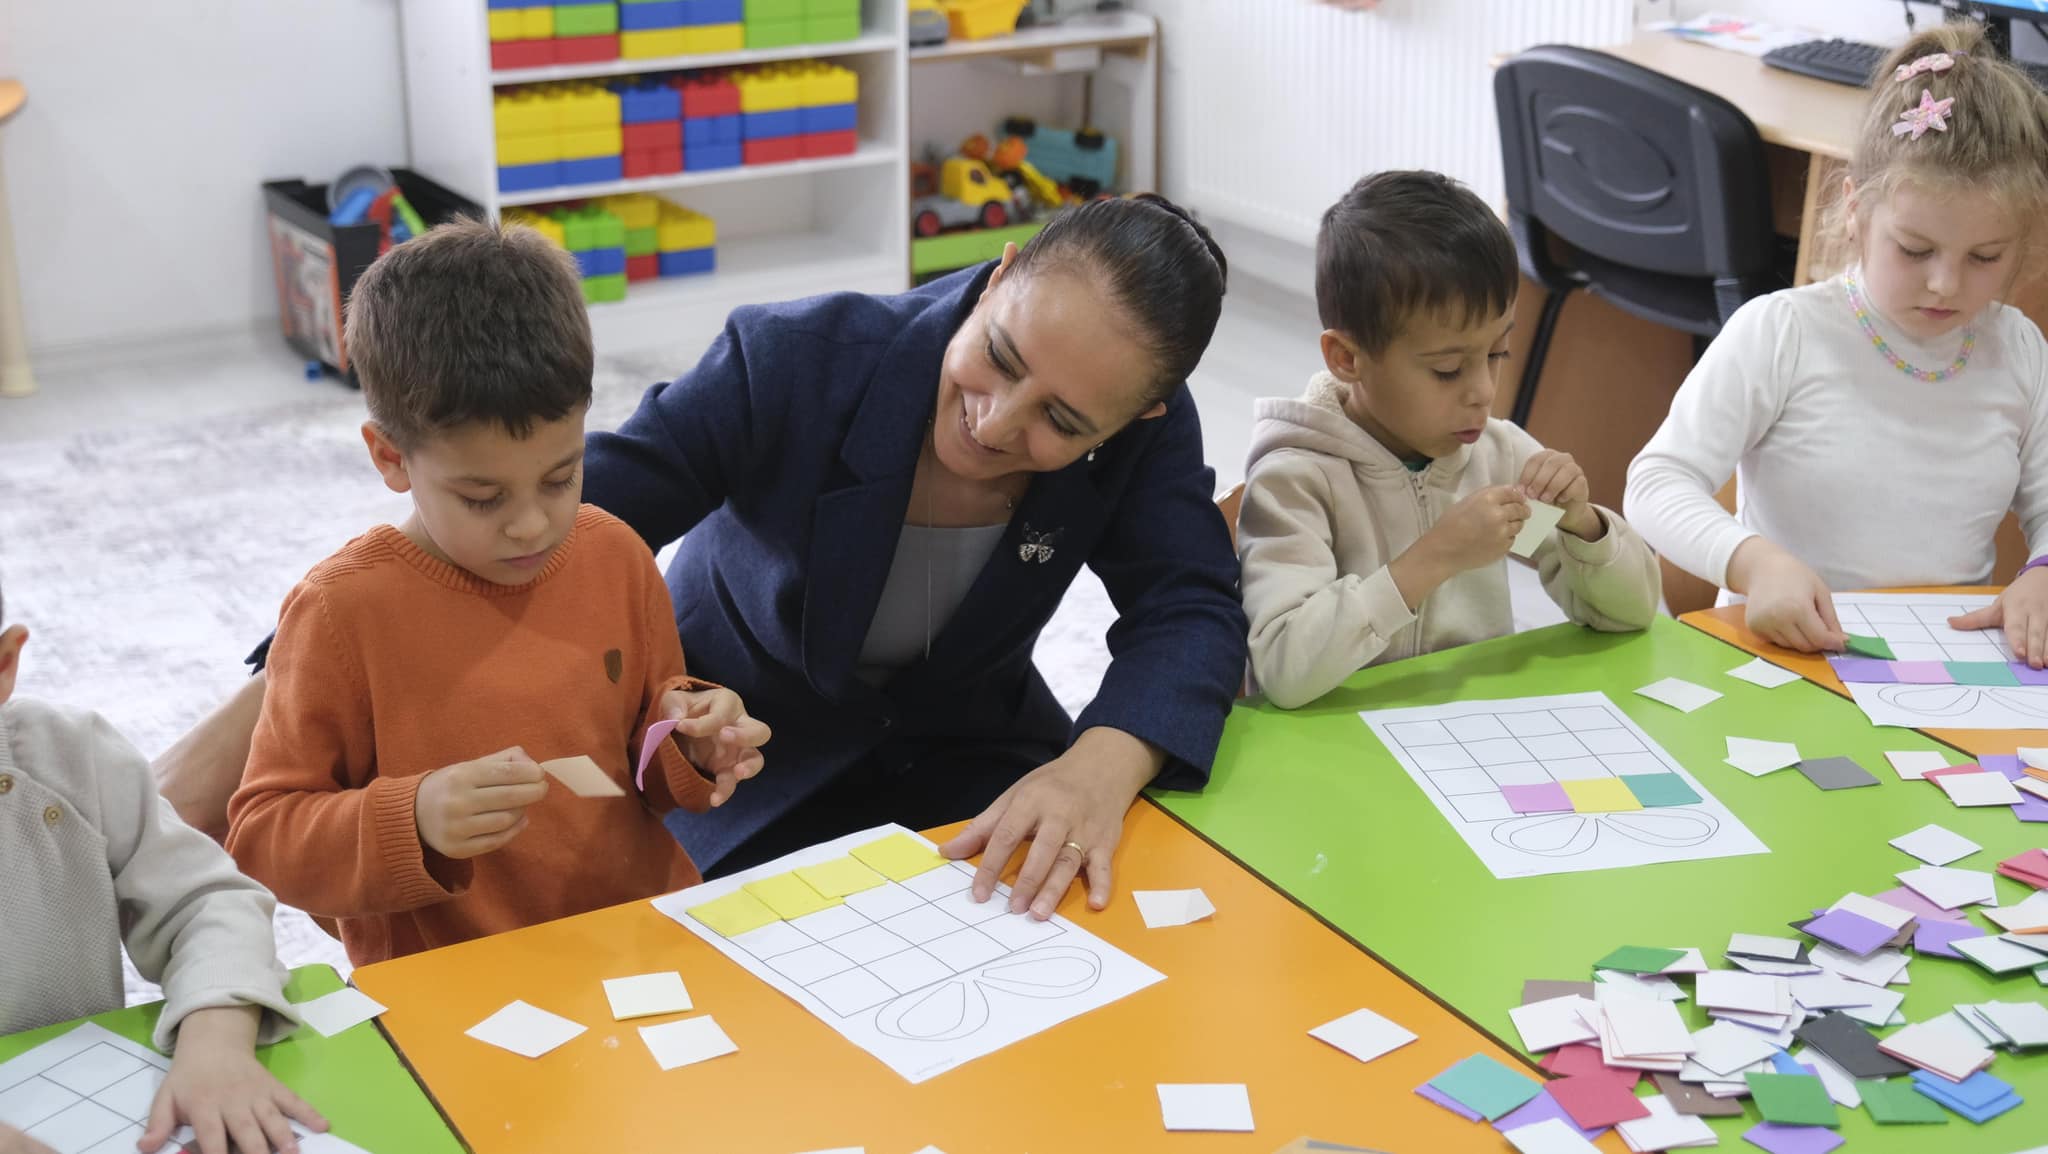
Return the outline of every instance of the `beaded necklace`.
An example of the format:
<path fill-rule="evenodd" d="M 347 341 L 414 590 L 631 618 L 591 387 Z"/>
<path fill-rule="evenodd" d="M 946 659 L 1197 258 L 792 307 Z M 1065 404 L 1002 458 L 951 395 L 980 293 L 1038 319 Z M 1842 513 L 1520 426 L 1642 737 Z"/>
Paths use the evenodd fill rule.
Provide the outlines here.
<path fill-rule="evenodd" d="M 1960 352 L 1948 367 L 1937 370 L 1923 369 L 1906 360 L 1894 351 L 1877 330 L 1874 319 L 1852 273 L 1844 273 L 1843 280 L 1847 297 L 1859 327 L 1875 348 L 1894 368 L 1920 381 L 1934 383 L 1948 380 L 1965 369 L 1973 354 L 1977 338 L 1975 325 L 1965 328 Z"/>

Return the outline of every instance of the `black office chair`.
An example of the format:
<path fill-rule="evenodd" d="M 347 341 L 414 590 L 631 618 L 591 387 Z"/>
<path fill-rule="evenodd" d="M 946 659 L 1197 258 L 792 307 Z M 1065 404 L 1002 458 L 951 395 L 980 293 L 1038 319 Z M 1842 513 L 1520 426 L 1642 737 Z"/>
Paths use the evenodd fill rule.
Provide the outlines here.
<path fill-rule="evenodd" d="M 1700 348 L 1747 299 L 1791 284 L 1790 255 L 1774 236 L 1765 145 L 1750 120 L 1729 101 L 1603 52 L 1564 46 L 1538 46 L 1507 60 L 1496 73 L 1495 86 L 1510 223 L 1524 275 L 1548 291 L 1511 417 L 1526 426 L 1550 340 L 1565 300 L 1574 289 L 1587 288 L 1631 314 L 1693 334 Z"/>

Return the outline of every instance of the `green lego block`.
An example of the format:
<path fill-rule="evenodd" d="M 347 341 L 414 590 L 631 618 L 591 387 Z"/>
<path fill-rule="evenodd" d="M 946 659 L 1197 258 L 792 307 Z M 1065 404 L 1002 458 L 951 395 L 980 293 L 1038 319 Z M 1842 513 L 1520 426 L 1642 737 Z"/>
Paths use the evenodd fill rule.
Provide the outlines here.
<path fill-rule="evenodd" d="M 657 254 L 658 250 L 658 227 L 649 227 L 641 229 L 625 229 L 624 247 L 628 257 L 634 257 Z"/>
<path fill-rule="evenodd" d="M 594 209 L 592 227 L 593 247 L 603 249 L 625 247 L 626 230 L 623 223 L 615 214 L 603 209 Z"/>
<path fill-rule="evenodd" d="M 841 18 L 850 17 L 858 20 L 861 10 L 859 0 L 803 0 L 803 12 L 806 19 L 815 19 L 833 17 Z"/>
<path fill-rule="evenodd" d="M 748 49 L 780 48 L 808 43 L 805 24 L 801 19 L 791 21 L 767 23 L 749 23 L 745 25 L 745 44 Z"/>
<path fill-rule="evenodd" d="M 586 278 L 582 281 L 584 300 L 588 303 L 613 302 L 623 300 L 627 292 L 627 278 L 622 273 Z"/>
<path fill-rule="evenodd" d="M 801 21 L 805 14 L 805 0 L 744 0 L 743 19 L 747 25 L 788 23 Z"/>
<path fill-rule="evenodd" d="M 556 38 L 567 38 L 610 35 L 619 31 L 618 11 L 615 3 L 559 5 L 554 8 L 555 34 Z"/>
<path fill-rule="evenodd" d="M 821 17 L 806 17 L 803 24 L 805 43 L 832 43 L 857 39 L 862 31 L 859 13 L 855 12 L 849 15 L 840 15 Z"/>
<path fill-rule="evenodd" d="M 572 253 L 586 251 L 599 247 L 593 236 L 593 222 L 585 211 L 562 209 L 550 214 L 562 227 L 564 235 L 563 246 Z"/>

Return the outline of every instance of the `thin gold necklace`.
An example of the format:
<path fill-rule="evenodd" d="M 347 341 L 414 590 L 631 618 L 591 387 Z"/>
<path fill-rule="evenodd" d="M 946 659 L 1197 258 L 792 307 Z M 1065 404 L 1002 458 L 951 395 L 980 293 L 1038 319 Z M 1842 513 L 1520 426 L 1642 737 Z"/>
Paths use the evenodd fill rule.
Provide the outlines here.
<path fill-rule="evenodd" d="M 928 537 L 925 542 L 926 562 L 926 631 L 924 654 L 926 661 L 930 659 L 933 634 L 933 585 L 932 540 Z M 934 505 L 936 478 L 925 474 L 923 467 L 924 454 L 921 448 L 918 472 L 926 480 L 925 528 L 936 529 Z M 935 419 L 928 420 L 927 441 L 935 468 L 937 463 Z M 1004 501 L 1007 513 L 1015 513 L 1015 500 L 1008 495 L 998 492 Z"/>

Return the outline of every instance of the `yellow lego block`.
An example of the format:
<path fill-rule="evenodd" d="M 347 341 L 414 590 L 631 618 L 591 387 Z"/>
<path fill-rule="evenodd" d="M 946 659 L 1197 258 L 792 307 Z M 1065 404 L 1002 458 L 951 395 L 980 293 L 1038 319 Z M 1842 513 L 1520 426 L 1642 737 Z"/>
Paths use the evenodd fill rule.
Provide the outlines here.
<path fill-rule="evenodd" d="M 691 908 L 685 911 L 700 922 L 727 938 L 732 938 L 780 920 L 776 912 L 742 888 L 715 900 Z"/>
<path fill-rule="evenodd" d="M 559 86 L 551 86 L 558 102 L 558 124 L 564 130 L 605 127 L 617 128 L 621 123 L 621 105 L 617 94 L 593 83 L 578 82 Z"/>
<path fill-rule="evenodd" d="M 663 202 L 658 198 L 646 193 L 616 195 L 604 198 L 601 204 L 619 218 L 625 229 L 634 230 L 657 227 Z"/>
<path fill-rule="evenodd" d="M 738 23 L 684 27 L 684 54 L 704 54 L 742 51 L 745 47 L 745 25 Z"/>
<path fill-rule="evenodd" d="M 619 33 L 619 48 L 621 59 L 648 59 L 688 54 L 696 50 L 689 46 L 689 28 L 671 28 L 623 31 Z"/>
<path fill-rule="evenodd" d="M 1594 813 L 1639 810 L 1643 808 L 1640 802 L 1621 780 L 1612 777 L 1565 781 L 1562 785 L 1576 813 Z"/>
<path fill-rule="evenodd" d="M 504 224 L 529 228 L 544 235 L 559 247 L 566 248 L 566 237 L 564 229 L 560 223 L 548 217 L 517 209 L 511 209 L 503 213 Z"/>
<path fill-rule="evenodd" d="M 498 165 L 505 166 L 545 163 L 562 159 L 560 138 L 553 134 L 528 136 L 501 136 L 496 139 Z"/>
<path fill-rule="evenodd" d="M 851 849 L 851 856 L 895 881 L 903 881 L 945 865 L 947 860 L 921 840 L 905 833 L 897 834 Z"/>
<path fill-rule="evenodd" d="M 884 885 L 885 878 L 852 857 L 841 857 L 818 864 L 796 868 L 795 874 L 823 896 L 840 898 Z"/>
<path fill-rule="evenodd" d="M 666 201 L 660 205 L 657 241 L 659 251 L 672 252 L 711 247 L 716 244 L 716 228 L 711 218 Z"/>
<path fill-rule="evenodd" d="M 552 39 L 554 35 L 554 8 L 550 6 L 509 10 L 522 17 L 522 34 L 518 39 L 534 40 L 539 39 Z"/>
<path fill-rule="evenodd" d="M 493 102 L 495 134 L 500 137 L 551 135 L 559 129 L 559 104 L 543 90 L 534 87 L 509 91 L 498 91 Z"/>
<path fill-rule="evenodd" d="M 841 899 L 822 895 L 794 873 L 783 873 L 745 884 L 741 892 L 750 894 L 785 919 L 793 919 L 841 904 Z"/>
<path fill-rule="evenodd" d="M 800 108 L 803 88 L 802 78 L 793 70 L 783 66 L 767 65 L 734 73 L 733 80 L 739 91 L 741 112 L 762 112 Z"/>
<path fill-rule="evenodd" d="M 488 11 L 488 28 L 489 40 L 493 42 L 515 41 L 525 39 L 523 15 L 526 9 L 493 9 Z"/>
<path fill-rule="evenodd" d="M 858 75 L 850 69 L 821 61 L 805 61 L 800 69 L 800 105 L 805 106 L 831 105 L 853 103 L 858 99 Z"/>
<path fill-rule="evenodd" d="M 623 148 L 623 132 L 621 126 L 615 124 L 605 127 L 562 131 L 558 136 L 560 159 L 571 160 L 621 155 Z"/>

